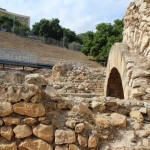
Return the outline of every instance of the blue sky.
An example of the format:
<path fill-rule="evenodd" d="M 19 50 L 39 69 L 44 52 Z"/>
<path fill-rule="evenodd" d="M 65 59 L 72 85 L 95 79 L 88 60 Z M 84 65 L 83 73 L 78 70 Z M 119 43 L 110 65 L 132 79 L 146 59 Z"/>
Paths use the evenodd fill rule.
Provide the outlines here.
<path fill-rule="evenodd" d="M 122 19 L 125 14 L 127 7 L 132 0 L 0 0 L 0 7 L 12 12 L 17 13 L 24 15 L 30 16 L 31 18 L 31 26 L 36 22 L 37 22 L 42 18 L 50 19 L 55 18 L 59 18 L 61 27 L 62 26 L 68 28 L 76 32 L 77 33 L 83 33 L 87 31 L 93 31 L 95 30 L 95 26 L 99 23 L 105 22 L 108 23 L 113 23 L 113 20 L 118 19 Z"/>

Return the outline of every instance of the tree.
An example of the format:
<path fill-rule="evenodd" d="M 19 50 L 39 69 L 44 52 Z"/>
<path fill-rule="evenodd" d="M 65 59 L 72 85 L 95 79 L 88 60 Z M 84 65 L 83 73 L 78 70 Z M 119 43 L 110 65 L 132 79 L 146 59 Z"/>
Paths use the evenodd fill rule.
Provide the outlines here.
<path fill-rule="evenodd" d="M 123 20 L 115 20 L 113 25 L 109 23 L 101 23 L 96 26 L 96 33 L 91 34 L 93 35 L 94 36 L 89 36 L 90 34 L 86 33 L 83 42 L 83 47 L 82 51 L 85 55 L 89 55 L 96 59 L 98 61 L 106 61 L 108 57 L 109 52 L 112 46 L 115 42 L 121 42 L 122 40 L 123 24 Z M 92 38 L 89 38 L 90 37 Z"/>
<path fill-rule="evenodd" d="M 90 53 L 90 51 L 93 45 L 94 33 L 91 31 L 89 31 L 85 33 L 84 36 L 83 42 L 84 48 L 83 46 L 82 51 L 85 55 L 89 55 Z"/>

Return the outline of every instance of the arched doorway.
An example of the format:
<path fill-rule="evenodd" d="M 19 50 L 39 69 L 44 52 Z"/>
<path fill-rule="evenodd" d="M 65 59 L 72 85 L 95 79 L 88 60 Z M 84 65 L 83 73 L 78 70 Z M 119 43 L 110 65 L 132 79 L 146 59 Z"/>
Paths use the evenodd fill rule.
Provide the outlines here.
<path fill-rule="evenodd" d="M 115 68 L 114 67 L 111 71 L 108 81 L 107 86 L 106 96 L 120 98 L 120 99 L 124 99 L 124 94 L 122 84 L 121 78 L 119 73 L 117 69 Z"/>

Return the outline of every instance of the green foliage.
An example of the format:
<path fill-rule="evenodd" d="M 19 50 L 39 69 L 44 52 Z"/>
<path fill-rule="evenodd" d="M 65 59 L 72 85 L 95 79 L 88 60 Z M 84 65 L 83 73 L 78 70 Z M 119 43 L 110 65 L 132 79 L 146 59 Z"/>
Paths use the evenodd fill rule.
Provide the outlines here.
<path fill-rule="evenodd" d="M 6 14 L 1 12 L 0 15 L 0 29 L 6 29 L 7 32 L 15 32 L 13 33 L 21 35 L 23 36 L 27 36 L 30 30 L 26 25 L 22 24 L 15 18 L 10 15 Z"/>
<path fill-rule="evenodd" d="M 83 47 L 82 51 L 85 55 L 89 55 L 94 57 L 97 61 L 106 61 L 108 57 L 109 52 L 112 46 L 115 42 L 121 42 L 122 40 L 123 24 L 123 20 L 115 20 L 113 25 L 109 23 L 102 23 L 97 25 L 96 28 L 96 33 L 90 32 L 89 31 L 85 33 L 83 43 Z"/>
<path fill-rule="evenodd" d="M 34 24 L 32 29 L 32 33 L 37 36 L 41 36 L 47 38 L 54 38 L 56 40 L 60 40 L 63 36 L 63 30 L 61 26 L 59 24 L 60 20 L 59 22 L 59 19 L 55 18 L 57 19 L 48 20 L 46 19 L 41 19 L 40 22 Z"/>

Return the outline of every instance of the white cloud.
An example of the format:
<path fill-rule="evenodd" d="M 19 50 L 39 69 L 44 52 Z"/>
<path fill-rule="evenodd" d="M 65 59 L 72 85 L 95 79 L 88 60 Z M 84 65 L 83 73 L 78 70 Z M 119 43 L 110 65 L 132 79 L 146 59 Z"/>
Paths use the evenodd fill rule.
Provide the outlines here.
<path fill-rule="evenodd" d="M 33 24 L 38 21 L 42 18 L 50 19 L 55 18 L 59 18 L 60 22 L 60 24 L 64 27 L 69 28 L 77 33 L 81 33 L 85 32 L 89 30 L 94 30 L 96 25 L 97 24 L 103 22 L 113 22 L 114 19 L 119 19 L 123 18 L 124 15 L 127 7 L 132 0 L 111 0 L 107 1 L 101 0 L 37 0 L 0 0 L 0 7 L 7 9 L 9 11 L 22 14 L 27 15 L 31 17 L 31 24 Z"/>

